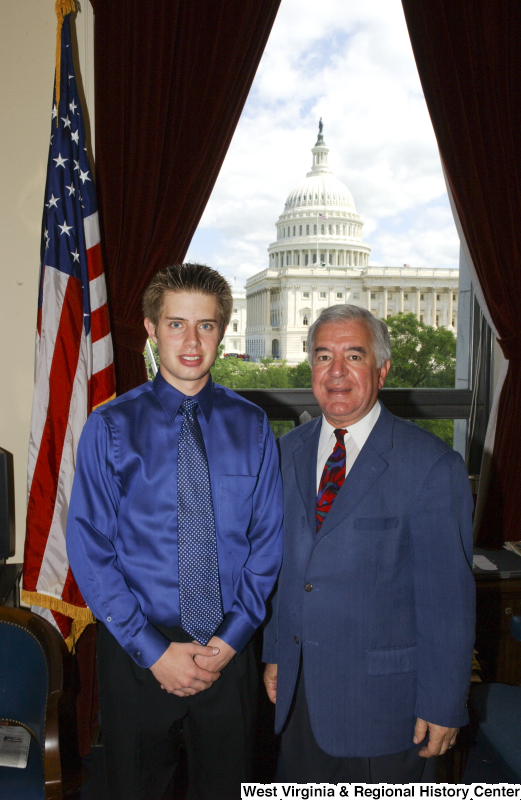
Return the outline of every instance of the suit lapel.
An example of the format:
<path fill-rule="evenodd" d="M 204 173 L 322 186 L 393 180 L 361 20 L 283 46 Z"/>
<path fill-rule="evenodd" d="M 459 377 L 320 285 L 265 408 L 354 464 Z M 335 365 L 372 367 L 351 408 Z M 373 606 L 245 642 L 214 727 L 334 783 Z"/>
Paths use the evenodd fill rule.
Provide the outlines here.
<path fill-rule="evenodd" d="M 317 541 L 339 524 L 353 511 L 376 481 L 388 467 L 388 462 L 381 454 L 392 448 L 392 431 L 394 423 L 393 416 L 382 406 L 379 418 L 355 462 L 323 522 L 321 529 L 317 537 Z"/>
<path fill-rule="evenodd" d="M 300 446 L 295 449 L 293 457 L 296 480 L 300 495 L 306 510 L 306 515 L 310 529 L 313 533 L 316 528 L 315 516 L 316 512 L 316 469 L 318 445 L 320 434 L 322 415 L 311 422 L 303 429 Z"/>

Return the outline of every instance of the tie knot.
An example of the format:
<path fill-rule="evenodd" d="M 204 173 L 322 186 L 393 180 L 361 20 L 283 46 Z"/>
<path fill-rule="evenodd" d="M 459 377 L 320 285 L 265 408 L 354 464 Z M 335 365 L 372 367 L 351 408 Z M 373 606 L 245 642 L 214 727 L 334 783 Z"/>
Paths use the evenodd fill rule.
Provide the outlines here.
<path fill-rule="evenodd" d="M 181 408 L 183 415 L 192 414 L 196 409 L 198 405 L 197 401 L 190 397 L 186 397 L 182 403 Z"/>
<path fill-rule="evenodd" d="M 334 432 L 338 443 L 343 444 L 345 435 L 346 435 L 347 431 L 347 429 L 335 429 Z"/>

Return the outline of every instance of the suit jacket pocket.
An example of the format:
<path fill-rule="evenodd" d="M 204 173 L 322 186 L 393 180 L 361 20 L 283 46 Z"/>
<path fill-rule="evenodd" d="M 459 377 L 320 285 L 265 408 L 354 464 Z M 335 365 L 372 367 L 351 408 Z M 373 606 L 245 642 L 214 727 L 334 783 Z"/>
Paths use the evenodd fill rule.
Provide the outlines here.
<path fill-rule="evenodd" d="M 367 669 L 368 675 L 375 676 L 399 674 L 416 671 L 417 667 L 417 646 L 392 648 L 377 650 L 367 651 L 368 663 Z"/>
<path fill-rule="evenodd" d="M 398 527 L 400 517 L 362 517 L 354 520 L 354 530 L 371 531 L 379 531 L 390 530 Z"/>

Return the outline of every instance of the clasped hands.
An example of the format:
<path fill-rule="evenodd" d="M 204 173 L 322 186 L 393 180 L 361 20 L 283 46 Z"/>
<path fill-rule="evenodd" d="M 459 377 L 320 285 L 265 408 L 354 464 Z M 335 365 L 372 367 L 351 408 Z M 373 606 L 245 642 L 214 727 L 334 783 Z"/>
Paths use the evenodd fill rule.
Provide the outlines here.
<path fill-rule="evenodd" d="M 168 648 L 158 660 L 149 668 L 160 684 L 162 689 L 179 697 L 185 697 L 194 695 L 210 687 L 221 675 L 222 670 L 235 654 L 236 651 L 219 637 L 213 636 L 205 647 L 195 641 L 188 643 L 171 642 Z"/>

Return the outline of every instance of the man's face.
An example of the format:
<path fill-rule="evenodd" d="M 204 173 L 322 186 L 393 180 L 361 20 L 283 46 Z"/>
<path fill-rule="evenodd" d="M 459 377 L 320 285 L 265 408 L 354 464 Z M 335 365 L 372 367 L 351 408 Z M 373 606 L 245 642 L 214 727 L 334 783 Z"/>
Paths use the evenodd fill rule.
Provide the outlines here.
<path fill-rule="evenodd" d="M 207 382 L 210 370 L 216 358 L 218 346 L 222 337 L 219 325 L 220 321 L 216 297 L 207 294 L 187 292 L 167 292 L 164 297 L 164 303 L 159 322 L 156 327 L 149 318 L 145 319 L 144 323 L 150 337 L 158 346 L 160 361 L 160 371 L 165 380 L 185 395 L 193 396 L 199 392 Z"/>
<path fill-rule="evenodd" d="M 347 428 L 364 417 L 370 410 L 376 401 L 379 388 L 383 387 L 391 362 L 387 361 L 378 369 L 372 347 L 371 331 L 363 320 L 348 320 L 325 323 L 318 328 L 315 340 L 312 365 L 312 386 L 313 392 L 328 422 L 336 428 Z"/>

